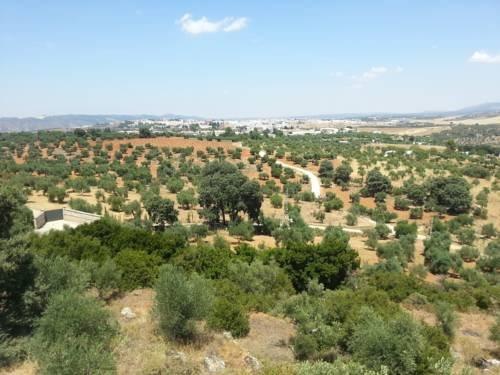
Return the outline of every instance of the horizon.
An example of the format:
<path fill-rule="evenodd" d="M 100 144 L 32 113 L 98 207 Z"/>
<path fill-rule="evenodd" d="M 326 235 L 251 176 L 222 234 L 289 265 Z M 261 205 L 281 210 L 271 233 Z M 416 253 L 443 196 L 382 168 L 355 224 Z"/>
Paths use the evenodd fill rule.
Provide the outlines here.
<path fill-rule="evenodd" d="M 382 2 L 326 3 L 309 4 L 305 1 L 257 1 L 250 4 L 238 4 L 225 0 L 207 4 L 191 1 L 175 4 L 133 1 L 103 4 L 95 0 L 76 5 L 54 0 L 40 4 L 29 0 L 23 3 L 7 0 L 0 8 L 0 47 L 5 56 L 0 63 L 0 76 L 7 94 L 0 97 L 0 117 L 34 117 L 68 115 L 124 114 L 161 116 L 168 114 L 219 119 L 300 117 L 349 114 L 399 114 L 450 111 L 483 103 L 499 102 L 500 70 L 500 4 L 496 1 L 423 1 L 416 3 L 400 0 Z"/>

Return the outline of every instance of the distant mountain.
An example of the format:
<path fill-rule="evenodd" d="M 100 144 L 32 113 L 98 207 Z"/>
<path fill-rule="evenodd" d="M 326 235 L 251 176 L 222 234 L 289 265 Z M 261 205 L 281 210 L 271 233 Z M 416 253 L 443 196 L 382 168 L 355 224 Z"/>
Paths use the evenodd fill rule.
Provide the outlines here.
<path fill-rule="evenodd" d="M 141 114 L 137 115 L 60 115 L 41 117 L 29 117 L 25 118 L 9 117 L 0 117 L 0 132 L 45 130 L 52 129 L 69 129 L 83 127 L 89 127 L 101 124 L 111 124 L 120 122 L 147 119 L 159 120 L 162 119 L 203 119 L 202 117 L 168 114 L 159 116 L 155 115 Z M 288 118 L 303 119 L 311 118 L 320 119 L 361 119 L 372 120 L 376 118 L 377 120 L 390 119 L 410 119 L 414 118 L 425 119 L 429 119 L 443 117 L 451 117 L 464 118 L 493 116 L 500 115 L 500 102 L 490 102 L 451 111 L 429 111 L 413 113 L 404 113 L 386 112 L 327 114 L 312 116 L 291 116 Z"/>
<path fill-rule="evenodd" d="M 194 118 L 179 115 L 169 114 L 159 116 L 143 114 L 141 115 L 60 115 L 40 117 L 28 117 L 24 118 L 12 117 L 0 117 L 0 132 L 23 131 L 29 131 L 55 129 L 63 129 L 96 126 L 98 124 L 116 123 L 125 121 L 129 121 L 145 119 L 152 119 L 157 120 L 162 119 L 185 118 Z"/>
<path fill-rule="evenodd" d="M 454 115 L 463 116 L 470 116 L 487 115 L 500 114 L 500 103 L 496 102 L 492 102 L 490 103 L 485 103 L 469 107 L 463 108 L 457 111 L 451 111 Z"/>
<path fill-rule="evenodd" d="M 385 119 L 419 118 L 420 119 L 425 118 L 454 117 L 473 117 L 492 116 L 500 114 L 500 102 L 492 102 L 490 103 L 485 103 L 456 110 L 446 111 L 427 111 L 410 113 L 384 112 L 350 113 L 334 114 L 326 114 L 314 116 L 298 116 L 294 118 L 297 118 L 337 119 L 371 119 L 369 118 Z"/>

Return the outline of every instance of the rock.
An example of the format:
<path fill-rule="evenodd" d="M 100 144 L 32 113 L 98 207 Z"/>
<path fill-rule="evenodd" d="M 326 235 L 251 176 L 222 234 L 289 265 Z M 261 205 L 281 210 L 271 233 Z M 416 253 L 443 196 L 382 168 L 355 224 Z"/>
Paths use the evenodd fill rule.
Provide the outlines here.
<path fill-rule="evenodd" d="M 232 340 L 233 338 L 232 334 L 230 333 L 232 332 L 226 331 L 223 332 L 223 337 L 228 340 Z"/>
<path fill-rule="evenodd" d="M 258 360 L 258 359 L 250 355 L 246 355 L 244 359 L 245 365 L 252 369 L 254 371 L 259 371 L 261 368 L 261 364 Z"/>
<path fill-rule="evenodd" d="M 124 318 L 129 319 L 133 319 L 137 316 L 136 315 L 132 310 L 132 309 L 128 307 L 124 307 L 121 311 L 121 314 Z"/>
<path fill-rule="evenodd" d="M 184 364 L 187 362 L 187 357 L 185 353 L 183 352 L 172 350 L 167 352 L 167 356 L 170 360 L 178 362 Z"/>
<path fill-rule="evenodd" d="M 487 359 L 480 357 L 482 358 L 476 358 L 474 361 L 476 366 L 481 369 L 486 370 L 490 368 L 500 366 L 500 360 L 494 359 Z"/>
<path fill-rule="evenodd" d="M 215 355 L 211 355 L 204 358 L 204 365 L 207 371 L 211 373 L 215 373 L 217 372 L 225 369 L 225 361 L 220 358 L 219 358 Z"/>

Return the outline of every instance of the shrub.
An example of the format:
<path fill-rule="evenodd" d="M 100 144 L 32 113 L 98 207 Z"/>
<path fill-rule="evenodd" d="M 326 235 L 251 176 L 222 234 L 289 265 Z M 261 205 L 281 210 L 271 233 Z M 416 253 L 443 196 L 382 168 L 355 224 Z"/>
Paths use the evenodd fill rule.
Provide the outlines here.
<path fill-rule="evenodd" d="M 500 344 L 500 316 L 497 316 L 496 322 L 492 326 L 490 329 L 490 339 L 498 344 Z"/>
<path fill-rule="evenodd" d="M 217 330 L 225 330 L 230 331 L 233 337 L 244 337 L 249 333 L 250 329 L 248 315 L 242 306 L 225 298 L 218 298 L 215 303 L 212 312 L 208 318 L 208 326 Z"/>
<path fill-rule="evenodd" d="M 482 226 L 481 233 L 484 237 L 489 238 L 495 237 L 497 234 L 497 232 L 495 226 L 491 223 L 489 223 Z"/>
<path fill-rule="evenodd" d="M 270 199 L 271 203 L 271 205 L 275 208 L 281 208 L 283 204 L 283 200 L 281 195 L 279 194 L 273 194 Z"/>
<path fill-rule="evenodd" d="M 66 191 L 64 188 L 56 187 L 50 187 L 48 190 L 48 198 L 50 202 L 54 202 L 63 203 L 66 196 Z"/>
<path fill-rule="evenodd" d="M 138 250 L 125 249 L 118 254 L 114 259 L 118 267 L 122 271 L 122 276 L 120 284 L 120 289 L 127 290 L 132 290 L 137 288 L 148 287 L 152 286 L 158 273 L 158 268 L 161 263 L 161 259 L 157 256 L 148 254 L 144 251 Z"/>
<path fill-rule="evenodd" d="M 160 331 L 167 337 L 176 340 L 188 340 L 193 339 L 196 334 L 196 329 L 195 322 L 206 318 L 210 310 L 212 302 L 212 292 L 206 281 L 194 273 L 190 277 L 182 270 L 168 264 L 161 267 L 155 289 L 156 294 L 154 310 L 159 322 Z"/>
<path fill-rule="evenodd" d="M 305 334 L 300 334 L 293 338 L 293 345 L 294 353 L 295 357 L 299 360 L 305 360 L 311 358 L 317 351 L 317 343 L 315 339 L 311 335 Z"/>
<path fill-rule="evenodd" d="M 184 185 L 184 183 L 182 180 L 182 179 L 176 177 L 172 177 L 167 180 L 166 186 L 170 193 L 174 193 L 174 194 L 179 192 L 183 189 Z"/>
<path fill-rule="evenodd" d="M 229 234 L 238 238 L 241 240 L 251 241 L 253 237 L 254 233 L 254 228 L 252 223 L 248 221 L 241 221 L 239 222 L 230 224 L 228 230 Z"/>
<path fill-rule="evenodd" d="M 55 296 L 50 302 L 36 329 L 32 344 L 33 353 L 36 358 L 42 374 L 67 374 L 112 373 L 116 370 L 111 348 L 112 339 L 117 333 L 116 325 L 113 321 L 109 312 L 93 299 L 68 291 Z"/>
<path fill-rule="evenodd" d="M 121 271 L 113 260 L 107 259 L 102 265 L 95 267 L 92 271 L 92 280 L 99 293 L 99 297 L 105 299 L 110 298 L 114 293 L 118 291 L 121 283 L 122 273 Z"/>
<path fill-rule="evenodd" d="M 343 208 L 343 202 L 340 198 L 334 197 L 333 198 L 326 200 L 323 205 L 326 212 L 330 212 L 333 210 L 339 210 Z"/>
<path fill-rule="evenodd" d="M 365 187 L 367 195 L 374 197 L 376 193 L 383 192 L 387 193 L 390 192 L 392 187 L 389 179 L 385 176 L 379 171 L 375 169 L 370 171 L 369 171 L 366 178 Z"/>
<path fill-rule="evenodd" d="M 355 360 L 365 364 L 372 369 L 378 369 L 382 366 L 387 366 L 391 374 L 403 375 L 425 373 L 417 370 L 431 359 L 426 357 L 425 346 L 425 339 L 418 324 L 405 314 L 396 315 L 387 322 L 371 309 L 363 307 L 354 328 L 353 333 L 349 340 L 348 346 Z"/>
<path fill-rule="evenodd" d="M 472 246 L 466 246 L 468 245 L 464 246 L 459 250 L 459 254 L 463 261 L 467 262 L 471 262 L 475 260 L 479 257 L 479 253 L 478 249 Z"/>
<path fill-rule="evenodd" d="M 349 226 L 353 226 L 357 224 L 358 218 L 357 216 L 351 213 L 348 213 L 345 218 L 346 220 L 346 224 Z"/>
<path fill-rule="evenodd" d="M 394 208 L 397 210 L 408 210 L 410 205 L 410 201 L 404 198 L 400 197 L 396 197 L 395 200 L 394 204 Z"/>
<path fill-rule="evenodd" d="M 102 207 L 99 203 L 95 205 L 93 205 L 89 203 L 85 200 L 80 198 L 71 198 L 69 202 L 69 205 L 72 209 L 85 212 L 92 213 L 101 214 L 102 208 Z"/>
<path fill-rule="evenodd" d="M 409 223 L 408 221 L 404 220 L 402 221 L 398 221 L 395 227 L 395 232 L 396 238 L 399 238 L 403 236 L 410 235 L 415 235 L 416 237 L 417 231 L 417 227 L 416 223 Z"/>
<path fill-rule="evenodd" d="M 423 215 L 423 209 L 419 207 L 415 207 L 410 209 L 410 213 L 409 215 L 410 219 L 422 219 Z"/>
<path fill-rule="evenodd" d="M 377 222 L 375 227 L 374 229 L 380 239 L 387 239 L 389 235 L 391 232 L 390 228 L 388 226 L 381 222 Z"/>
<path fill-rule="evenodd" d="M 435 306 L 436 315 L 441 327 L 446 335 L 451 338 L 454 336 L 456 324 L 456 315 L 453 309 L 449 304 L 442 302 L 438 302 Z"/>
<path fill-rule="evenodd" d="M 472 245 L 475 239 L 475 232 L 473 228 L 463 228 L 458 232 L 457 236 L 460 243 L 464 245 Z"/>

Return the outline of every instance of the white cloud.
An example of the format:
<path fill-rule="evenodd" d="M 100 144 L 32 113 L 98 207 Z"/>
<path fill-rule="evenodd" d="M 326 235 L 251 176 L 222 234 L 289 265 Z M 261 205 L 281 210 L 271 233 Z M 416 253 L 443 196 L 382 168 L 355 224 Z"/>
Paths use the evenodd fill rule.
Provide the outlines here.
<path fill-rule="evenodd" d="M 471 56 L 469 59 L 470 62 L 483 63 L 500 63 L 500 54 L 498 55 L 491 55 L 486 52 L 482 51 L 475 51 Z"/>
<path fill-rule="evenodd" d="M 341 71 L 337 71 L 335 72 L 331 72 L 329 75 L 332 77 L 340 78 L 344 77 L 344 73 Z"/>
<path fill-rule="evenodd" d="M 378 67 L 373 67 L 369 69 L 370 70 L 364 72 L 359 76 L 355 75 L 351 77 L 355 80 L 362 81 L 366 81 L 374 79 L 388 72 L 388 68 L 387 68 L 383 66 L 376 66 Z"/>
<path fill-rule="evenodd" d="M 180 24 L 183 31 L 190 34 L 196 35 L 205 33 L 226 32 L 232 32 L 239 31 L 246 27 L 248 23 L 247 18 L 243 17 L 236 18 L 234 17 L 226 17 L 218 21 L 210 21 L 208 18 L 204 16 L 198 19 L 194 19 L 191 14 L 186 13 L 178 20 L 178 24 Z"/>
<path fill-rule="evenodd" d="M 402 73 L 404 70 L 404 68 L 400 66 L 397 66 L 395 69 L 396 73 Z"/>

